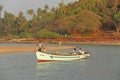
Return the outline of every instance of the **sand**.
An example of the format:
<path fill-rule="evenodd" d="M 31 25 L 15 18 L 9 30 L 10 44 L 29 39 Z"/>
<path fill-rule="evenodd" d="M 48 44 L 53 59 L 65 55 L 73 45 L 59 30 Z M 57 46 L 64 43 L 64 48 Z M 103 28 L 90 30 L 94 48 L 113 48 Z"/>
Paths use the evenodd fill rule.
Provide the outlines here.
<path fill-rule="evenodd" d="M 38 46 L 0 46 L 0 54 L 3 54 L 8 53 L 6 54 L 10 53 L 23 52 L 33 52 L 33 53 L 38 50 Z M 73 46 L 46 46 L 46 49 L 49 50 L 56 50 L 57 51 L 58 50 L 71 49 L 75 47 Z"/>

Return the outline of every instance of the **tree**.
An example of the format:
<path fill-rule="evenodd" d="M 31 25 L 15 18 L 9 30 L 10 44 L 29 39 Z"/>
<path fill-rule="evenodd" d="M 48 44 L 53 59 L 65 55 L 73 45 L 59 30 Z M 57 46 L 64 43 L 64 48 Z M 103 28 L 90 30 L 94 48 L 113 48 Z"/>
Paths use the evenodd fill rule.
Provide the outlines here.
<path fill-rule="evenodd" d="M 33 18 L 35 14 L 34 15 L 34 10 L 33 9 L 29 9 L 28 11 L 27 9 L 27 14 L 31 16 L 33 17 L 31 18 Z"/>
<path fill-rule="evenodd" d="M 37 37 L 40 38 L 58 38 L 58 34 L 54 32 L 52 32 L 46 29 L 41 29 L 38 33 Z"/>
<path fill-rule="evenodd" d="M 113 7 L 114 15 L 114 20 L 116 28 L 117 33 L 119 34 L 120 32 L 120 11 L 118 11 L 119 6 L 118 8 L 119 4 L 120 6 L 120 0 L 115 0 L 114 3 Z"/>
<path fill-rule="evenodd" d="M 65 34 L 70 34 L 70 28 L 73 22 L 72 21 L 72 17 L 66 17 L 62 18 L 58 20 L 55 21 L 55 25 L 58 25 L 54 27 L 54 31 L 55 31 L 60 34 L 64 35 Z"/>
<path fill-rule="evenodd" d="M 9 13 L 6 10 L 4 14 L 4 18 L 3 18 L 4 31 L 3 31 L 5 35 L 8 35 L 9 36 L 9 35 L 13 35 L 12 30 L 13 30 L 13 26 L 14 26 L 14 20 L 15 20 L 15 16 L 13 14 Z M 8 34 L 10 34 L 8 35 Z"/>
<path fill-rule="evenodd" d="M 0 17 L 1 19 L 1 14 L 3 7 L 4 6 L 0 4 Z"/>
<path fill-rule="evenodd" d="M 97 32 L 101 30 L 101 24 L 102 26 L 101 20 L 102 18 L 98 15 L 93 12 L 92 12 L 88 10 L 83 10 L 78 14 L 77 14 L 73 20 L 73 23 L 71 27 L 71 33 L 73 33 L 74 32 L 79 34 L 83 33 L 83 34 L 87 32 Z"/>
<path fill-rule="evenodd" d="M 24 12 L 19 12 L 19 13 L 15 20 L 14 27 L 14 34 L 19 35 L 23 32 L 26 32 L 30 30 L 28 30 L 27 21 L 23 13 Z"/>
<path fill-rule="evenodd" d="M 64 3 L 59 3 L 59 11 L 60 17 L 65 17 L 65 14 L 67 11 L 65 6 Z"/>
<path fill-rule="evenodd" d="M 119 35 L 120 32 L 120 11 L 115 14 L 114 15 L 114 23 L 116 27 L 116 30 Z"/>
<path fill-rule="evenodd" d="M 43 10 L 40 8 L 38 8 L 37 11 L 37 17 L 40 18 L 41 18 L 43 14 Z"/>
<path fill-rule="evenodd" d="M 45 15 L 46 14 L 49 12 L 49 6 L 46 4 L 44 7 L 44 11 L 43 9 Z"/>
<path fill-rule="evenodd" d="M 112 9 L 114 13 L 117 13 L 117 7 L 120 3 L 120 1 L 118 0 L 113 0 L 113 4 Z"/>

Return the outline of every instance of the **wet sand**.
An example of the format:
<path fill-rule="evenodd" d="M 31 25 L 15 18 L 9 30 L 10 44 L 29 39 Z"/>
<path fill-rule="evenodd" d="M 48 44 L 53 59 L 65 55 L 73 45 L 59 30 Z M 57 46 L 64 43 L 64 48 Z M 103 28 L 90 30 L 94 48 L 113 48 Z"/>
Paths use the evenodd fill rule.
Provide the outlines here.
<path fill-rule="evenodd" d="M 38 46 L 0 46 L 0 54 L 9 53 L 22 52 L 33 52 L 33 54 L 36 50 L 37 52 Z M 46 48 L 48 51 L 51 50 L 58 50 L 71 49 L 75 47 L 71 46 L 46 46 Z"/>

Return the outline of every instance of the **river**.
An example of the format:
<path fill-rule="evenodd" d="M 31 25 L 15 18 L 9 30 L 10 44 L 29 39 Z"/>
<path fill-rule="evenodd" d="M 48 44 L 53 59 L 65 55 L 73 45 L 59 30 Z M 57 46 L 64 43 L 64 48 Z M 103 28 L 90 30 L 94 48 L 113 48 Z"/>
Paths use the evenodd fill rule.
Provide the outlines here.
<path fill-rule="evenodd" d="M 72 46 L 80 47 L 85 50 L 87 50 L 91 52 L 93 54 L 87 59 L 75 61 L 63 62 L 57 62 L 41 63 L 37 63 L 36 57 L 34 53 L 32 52 L 28 52 L 20 53 L 20 52 L 12 54 L 0 54 L 0 80 L 120 80 L 120 46 L 106 45 L 74 45 Z M 65 51 L 60 51 L 63 52 L 68 52 L 71 50 L 63 50 Z M 12 44 L 1 44 L 4 45 L 14 45 Z M 15 43 L 16 46 L 21 45 L 26 45 L 24 44 L 20 44 L 16 45 Z M 27 46 L 33 46 L 31 45 L 33 44 L 29 45 Z"/>

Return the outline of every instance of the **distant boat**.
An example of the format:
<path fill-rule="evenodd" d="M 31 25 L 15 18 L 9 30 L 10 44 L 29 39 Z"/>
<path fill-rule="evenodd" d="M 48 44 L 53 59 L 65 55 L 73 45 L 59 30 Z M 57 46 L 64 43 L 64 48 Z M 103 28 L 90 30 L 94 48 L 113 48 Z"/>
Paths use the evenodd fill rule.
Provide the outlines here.
<path fill-rule="evenodd" d="M 39 62 L 46 62 L 59 61 L 68 61 L 77 60 L 84 59 L 90 56 L 90 53 L 80 54 L 61 54 L 63 53 L 59 54 L 47 53 L 46 53 L 38 51 L 36 51 L 36 55 L 38 63 Z"/>

